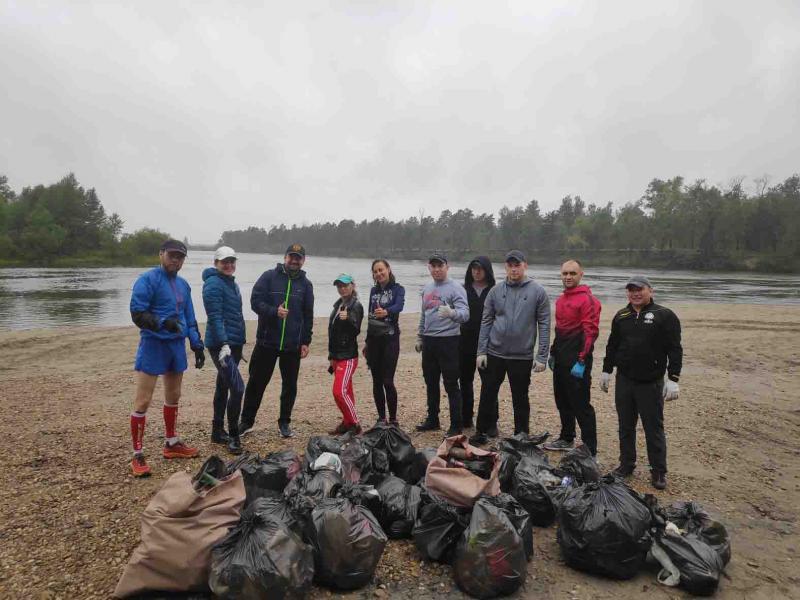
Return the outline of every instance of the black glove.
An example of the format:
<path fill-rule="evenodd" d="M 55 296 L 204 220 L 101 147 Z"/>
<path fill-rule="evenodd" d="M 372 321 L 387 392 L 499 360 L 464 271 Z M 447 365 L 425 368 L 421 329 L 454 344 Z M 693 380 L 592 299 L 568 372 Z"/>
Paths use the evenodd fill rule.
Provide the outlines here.
<path fill-rule="evenodd" d="M 203 348 L 198 348 L 193 350 L 195 355 L 195 369 L 202 369 L 204 365 L 205 361 L 205 356 Z"/>
<path fill-rule="evenodd" d="M 170 318 L 163 321 L 162 328 L 171 333 L 175 333 L 176 334 L 181 332 L 180 323 L 179 325 L 178 319 Z"/>

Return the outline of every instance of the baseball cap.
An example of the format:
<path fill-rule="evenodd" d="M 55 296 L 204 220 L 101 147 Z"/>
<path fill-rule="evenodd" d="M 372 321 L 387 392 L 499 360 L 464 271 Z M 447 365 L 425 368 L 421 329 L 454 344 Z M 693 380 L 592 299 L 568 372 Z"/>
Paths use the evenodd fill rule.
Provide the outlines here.
<path fill-rule="evenodd" d="M 438 261 L 447 264 L 448 262 L 447 258 L 444 252 L 440 251 L 434 251 L 429 255 L 428 264 L 434 261 Z"/>
<path fill-rule="evenodd" d="M 162 243 L 160 250 L 166 252 L 172 251 L 181 253 L 185 256 L 188 254 L 187 249 L 184 243 L 178 240 L 170 239 Z"/>
<path fill-rule="evenodd" d="M 333 284 L 335 285 L 336 283 L 349 284 L 354 282 L 353 278 L 350 274 L 344 273 L 340 273 L 334 281 Z"/>
<path fill-rule="evenodd" d="M 230 258 L 236 259 L 237 257 L 235 250 L 233 248 L 226 246 L 222 246 L 215 251 L 214 258 L 215 261 Z"/>
<path fill-rule="evenodd" d="M 527 262 L 525 255 L 519 250 L 511 250 L 506 254 L 505 258 L 505 262 L 508 262 L 512 260 L 522 263 L 523 262 Z"/>
<path fill-rule="evenodd" d="M 295 243 L 287 247 L 285 254 L 286 255 L 294 254 L 305 258 L 306 254 L 305 248 L 300 244 Z"/>
<path fill-rule="evenodd" d="M 646 276 L 640 275 L 633 275 L 627 282 L 625 286 L 627 288 L 633 286 L 633 287 L 642 288 L 646 287 L 653 288 L 649 280 Z"/>

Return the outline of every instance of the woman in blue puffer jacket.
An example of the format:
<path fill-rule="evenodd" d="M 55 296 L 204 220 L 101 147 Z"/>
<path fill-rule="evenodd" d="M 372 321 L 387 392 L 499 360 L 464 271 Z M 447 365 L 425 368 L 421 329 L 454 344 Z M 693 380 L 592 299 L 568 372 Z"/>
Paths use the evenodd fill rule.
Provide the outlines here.
<path fill-rule="evenodd" d="M 243 317 L 241 293 L 234 277 L 237 257 L 235 252 L 232 248 L 224 246 L 217 249 L 214 256 L 214 266 L 203 270 L 203 301 L 207 317 L 205 344 L 218 371 L 213 406 L 213 415 L 211 439 L 213 443 L 228 444 L 228 449 L 235 454 L 240 454 L 242 450 L 238 429 L 239 418 L 241 410 L 242 394 L 229 389 L 227 378 L 223 374 L 224 361 L 233 360 L 237 366 L 242 357 L 242 350 L 246 340 L 245 322 Z M 224 430 L 224 418 L 227 410 L 228 432 Z"/>

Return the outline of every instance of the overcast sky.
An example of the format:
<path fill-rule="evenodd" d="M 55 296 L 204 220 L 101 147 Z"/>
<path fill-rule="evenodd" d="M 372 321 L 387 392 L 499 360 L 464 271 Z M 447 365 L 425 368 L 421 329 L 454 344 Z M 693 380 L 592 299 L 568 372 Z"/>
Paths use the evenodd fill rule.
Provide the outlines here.
<path fill-rule="evenodd" d="M 800 170 L 800 2 L 693 1 L 689 2 L 462 2 L 359 1 L 345 2 L 45 2 L 0 0 L 0 169 L 14 189 L 54 181 L 73 171 L 84 186 L 95 187 L 106 209 L 122 215 L 127 231 L 151 225 L 196 242 L 214 242 L 224 229 L 331 220 L 385 217 L 395 219 L 467 207 L 477 212 L 492 212 L 536 198 L 544 209 L 553 209 L 566 194 L 579 194 L 589 203 L 621 205 L 640 196 L 651 179 L 678 175 L 724 185 L 733 177 L 771 175 L 774 183 Z"/>

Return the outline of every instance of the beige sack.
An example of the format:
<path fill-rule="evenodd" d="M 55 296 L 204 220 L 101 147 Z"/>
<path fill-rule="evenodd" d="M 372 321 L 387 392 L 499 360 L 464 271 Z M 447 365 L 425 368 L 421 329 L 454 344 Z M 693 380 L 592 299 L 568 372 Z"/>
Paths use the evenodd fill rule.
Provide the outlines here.
<path fill-rule="evenodd" d="M 456 506 L 472 507 L 479 496 L 484 493 L 491 496 L 500 494 L 500 485 L 498 475 L 500 467 L 499 455 L 468 444 L 466 436 L 459 435 L 445 439 L 437 450 L 437 456 L 429 462 L 426 472 L 425 485 L 428 491 Z M 488 480 L 482 478 L 461 467 L 447 467 L 447 456 L 453 447 L 464 448 L 469 455 L 477 457 L 490 455 L 494 458 L 491 474 Z"/>
<path fill-rule="evenodd" d="M 170 591 L 187 591 L 207 589 L 212 547 L 226 535 L 229 529 L 238 523 L 245 498 L 245 491 L 240 470 L 235 473 L 210 490 L 198 493 L 193 488 L 191 475 L 183 471 L 173 474 L 151 500 L 141 516 L 141 542 L 134 551 L 117 585 L 114 596 L 121 598 L 151 590 Z"/>

